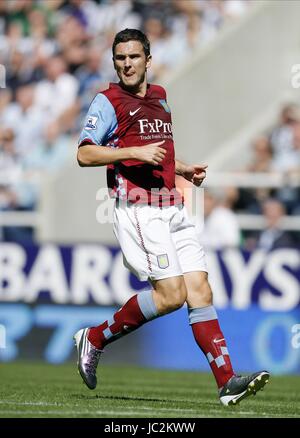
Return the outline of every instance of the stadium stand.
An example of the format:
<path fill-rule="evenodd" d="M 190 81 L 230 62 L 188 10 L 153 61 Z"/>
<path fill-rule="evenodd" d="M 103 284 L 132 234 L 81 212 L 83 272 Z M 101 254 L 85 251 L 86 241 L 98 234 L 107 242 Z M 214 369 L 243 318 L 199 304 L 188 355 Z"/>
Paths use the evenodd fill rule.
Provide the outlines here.
<path fill-rule="evenodd" d="M 5 66 L 6 84 L 0 95 L 0 120 L 1 124 L 0 139 L 0 208 L 2 212 L 32 212 L 38 208 L 42 176 L 57 172 L 64 167 L 72 155 L 72 149 L 88 107 L 95 94 L 116 79 L 111 60 L 111 42 L 115 33 L 125 27 L 136 27 L 146 31 L 151 41 L 154 63 L 151 73 L 150 81 L 159 80 L 191 57 L 195 49 L 211 41 L 226 22 L 237 19 L 246 12 L 251 3 L 238 0 L 190 1 L 174 0 L 170 2 L 161 1 L 99 0 L 50 0 L 17 0 L 0 3 L 0 63 Z M 2 226 L 2 240 L 33 240 L 33 228 Z M 30 216 L 7 216 L 2 215 L 2 225 L 8 224 L 15 217 L 17 222 L 24 218 L 24 225 L 31 224 Z"/>
<path fill-rule="evenodd" d="M 1 5 L 0 22 L 0 61 L 6 70 L 6 88 L 1 90 L 0 101 L 0 185 L 0 208 L 2 212 L 17 212 L 23 214 L 16 216 L 1 215 L 1 239 L 6 240 L 34 240 L 33 225 L 38 219 L 31 213 L 39 210 L 39 204 L 46 201 L 41 198 L 42 182 L 45 175 L 56 175 L 74 159 L 74 149 L 83 118 L 94 95 L 116 79 L 112 66 L 110 47 L 115 32 L 127 26 L 141 28 L 149 35 L 154 60 L 150 75 L 150 81 L 165 81 L 176 72 L 188 65 L 193 56 L 217 39 L 221 29 L 236 26 L 237 21 L 251 12 L 251 2 L 233 0 L 165 1 L 98 1 L 86 0 L 28 1 L 19 0 Z M 227 191 L 233 211 L 238 214 L 240 225 L 246 238 L 253 232 L 246 215 L 261 215 L 263 211 L 262 205 L 271 196 L 281 202 L 286 213 L 293 219 L 300 211 L 298 181 L 300 170 L 300 107 L 292 101 L 281 105 L 279 119 L 275 126 L 257 134 L 248 148 L 248 161 L 242 169 L 231 165 L 233 185 L 228 182 Z M 212 174 L 207 184 L 219 185 L 223 175 L 218 168 L 218 175 Z M 252 183 L 240 183 L 240 178 L 247 178 Z M 255 229 L 259 222 L 252 221 Z M 264 179 L 257 186 L 260 177 Z M 294 221 L 287 228 L 293 228 Z"/>

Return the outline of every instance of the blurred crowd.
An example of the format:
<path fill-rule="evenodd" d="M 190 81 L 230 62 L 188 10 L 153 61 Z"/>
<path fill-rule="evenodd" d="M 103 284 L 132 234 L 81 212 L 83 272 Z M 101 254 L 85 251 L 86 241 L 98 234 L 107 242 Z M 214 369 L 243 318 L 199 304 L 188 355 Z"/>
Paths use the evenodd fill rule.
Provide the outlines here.
<path fill-rule="evenodd" d="M 46 173 L 55 172 L 65 166 L 68 161 L 84 117 L 91 101 L 98 91 L 107 87 L 108 82 L 117 80 L 111 60 L 111 46 L 115 33 L 127 27 L 141 29 L 147 33 L 151 43 L 151 49 L 154 60 L 149 79 L 155 81 L 172 70 L 190 56 L 194 49 L 212 40 L 224 23 L 237 19 L 245 13 L 250 3 L 246 0 L 78 0 L 0 0 L 0 64 L 5 66 L 5 78 L 0 78 L 0 128 L 0 211 L 10 210 L 33 211 L 39 201 L 40 177 Z M 0 227 L 0 240 L 32 240 L 32 229 Z"/>
<path fill-rule="evenodd" d="M 226 247 L 232 247 L 240 245 L 249 250 L 260 248 L 268 251 L 277 248 L 299 246 L 300 242 L 300 230 L 290 231 L 285 230 L 283 222 L 286 215 L 299 218 L 300 209 L 300 105 L 291 102 L 282 107 L 277 123 L 268 131 L 256 137 L 251 145 L 251 158 L 249 164 L 243 169 L 235 169 L 240 173 L 263 174 L 276 176 L 280 175 L 283 179 L 283 184 L 278 188 L 244 188 L 228 187 L 216 190 L 206 189 L 204 204 L 205 225 L 200 237 L 203 244 L 208 247 L 218 249 Z M 252 214 L 261 214 L 264 218 L 263 229 L 259 231 L 250 229 L 242 233 L 235 213 Z"/>
<path fill-rule="evenodd" d="M 1 87 L 5 78 L 5 88 L 0 89 L 0 211 L 34 211 L 38 202 L 42 176 L 46 173 L 56 172 L 66 165 L 74 149 L 74 144 L 91 101 L 98 91 L 107 87 L 109 81 L 117 81 L 111 60 L 111 47 L 115 33 L 127 27 L 142 29 L 149 37 L 153 59 L 149 80 L 156 81 L 173 70 L 188 59 L 195 49 L 211 41 L 224 24 L 241 17 L 248 9 L 251 2 L 243 0 L 70 0 L 10 0 L 0 2 L 0 62 L 5 68 L 5 77 L 0 79 Z M 297 242 L 297 235 L 281 230 L 282 219 L 285 214 L 300 215 L 299 189 L 286 183 L 279 189 L 241 189 L 232 188 L 205 191 L 205 228 L 201 238 L 205 246 L 216 248 L 243 244 L 250 249 L 257 246 L 267 249 Z M 300 174 L 300 107 L 294 103 L 283 106 L 278 123 L 268 132 L 255 138 L 252 145 L 252 160 L 245 169 L 236 169 L 241 172 L 262 173 L 281 173 L 288 177 Z M 235 212 L 264 215 L 266 220 L 265 230 L 260 233 L 241 233 Z M 0 227 L 0 240 L 32 240 L 31 228 Z"/>
<path fill-rule="evenodd" d="M 251 2 L 247 0 L 50 0 L 11 0 L 0 2 L 0 64 L 5 66 L 5 77 L 0 79 L 0 135 L 0 211 L 34 211 L 38 203 L 42 176 L 62 169 L 67 163 L 74 150 L 74 140 L 81 128 L 82 121 L 95 94 L 100 90 L 106 88 L 109 82 L 117 80 L 111 60 L 111 46 L 115 33 L 127 27 L 142 29 L 149 37 L 153 59 L 149 80 L 156 81 L 187 60 L 195 49 L 211 41 L 225 23 L 238 19 L 248 10 Z M 299 188 L 286 184 L 279 189 L 241 189 L 232 188 L 205 191 L 205 227 L 200 238 L 205 246 L 216 248 L 235 246 L 242 244 L 247 248 L 260 247 L 266 249 L 297 243 L 298 236 L 283 230 L 281 224 L 285 214 L 300 215 L 300 205 Z M 268 132 L 255 138 L 252 145 L 252 160 L 245 169 L 236 169 L 243 172 L 292 175 L 300 175 L 300 107 L 293 103 L 283 107 L 277 124 Z M 241 233 L 235 212 L 265 215 L 265 229 L 259 233 Z M 31 228 L 0 227 L 0 240 L 31 240 L 33 236 Z"/>

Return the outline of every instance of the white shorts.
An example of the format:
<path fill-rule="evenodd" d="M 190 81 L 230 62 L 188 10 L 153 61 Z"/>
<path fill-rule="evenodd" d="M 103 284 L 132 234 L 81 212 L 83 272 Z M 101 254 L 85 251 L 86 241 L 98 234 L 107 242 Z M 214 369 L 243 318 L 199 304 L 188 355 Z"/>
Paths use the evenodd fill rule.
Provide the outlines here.
<path fill-rule="evenodd" d="M 190 221 L 185 206 L 156 207 L 142 204 L 135 204 L 129 205 L 121 202 L 115 204 L 114 213 L 114 232 L 119 242 L 123 255 L 124 265 L 142 281 L 151 280 L 157 280 L 182 275 L 187 272 L 198 271 L 207 271 L 204 251 L 197 238 L 194 224 Z"/>

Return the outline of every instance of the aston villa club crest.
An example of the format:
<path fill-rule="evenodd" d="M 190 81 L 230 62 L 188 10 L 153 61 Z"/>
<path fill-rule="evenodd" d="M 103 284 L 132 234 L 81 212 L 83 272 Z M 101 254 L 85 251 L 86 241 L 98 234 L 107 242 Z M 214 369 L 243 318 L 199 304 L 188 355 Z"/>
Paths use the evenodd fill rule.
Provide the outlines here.
<path fill-rule="evenodd" d="M 167 103 L 164 99 L 160 99 L 159 101 L 162 106 L 163 106 L 164 110 L 168 113 L 172 112 L 171 111 Z"/>
<path fill-rule="evenodd" d="M 164 269 L 166 269 L 169 265 L 168 255 L 166 254 L 160 254 L 162 255 L 158 255 L 157 258 L 159 268 Z"/>

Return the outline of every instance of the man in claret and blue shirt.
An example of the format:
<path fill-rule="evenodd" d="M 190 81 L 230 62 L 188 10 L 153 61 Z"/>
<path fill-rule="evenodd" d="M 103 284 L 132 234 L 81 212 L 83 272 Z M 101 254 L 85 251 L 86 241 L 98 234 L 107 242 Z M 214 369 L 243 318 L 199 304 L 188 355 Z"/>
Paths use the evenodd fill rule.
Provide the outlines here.
<path fill-rule="evenodd" d="M 234 374 L 225 340 L 219 325 L 217 314 L 212 301 L 212 292 L 208 281 L 204 252 L 197 239 L 194 225 L 190 222 L 181 196 L 175 187 L 175 173 L 199 187 L 206 175 L 206 165 L 187 165 L 175 158 L 172 128 L 171 112 L 167 102 L 165 90 L 160 86 L 147 83 L 147 70 L 151 64 L 150 45 L 146 36 L 140 30 L 126 29 L 116 34 L 112 48 L 114 66 L 120 81 L 109 85 L 108 89 L 97 94 L 90 106 L 80 138 L 77 158 L 80 166 L 107 166 L 107 178 L 110 195 L 116 198 L 114 213 L 114 231 L 122 249 L 125 265 L 142 280 L 148 280 L 151 288 L 133 296 L 108 320 L 101 322 L 99 326 L 81 329 L 74 336 L 78 352 L 78 368 L 83 381 L 91 390 L 97 386 L 96 371 L 100 356 L 106 345 L 118 339 L 148 322 L 178 309 L 187 303 L 189 322 L 196 342 L 206 356 L 217 383 L 221 403 L 225 405 L 235 404 L 264 387 L 269 378 L 269 373 L 265 371 L 242 377 Z"/>

